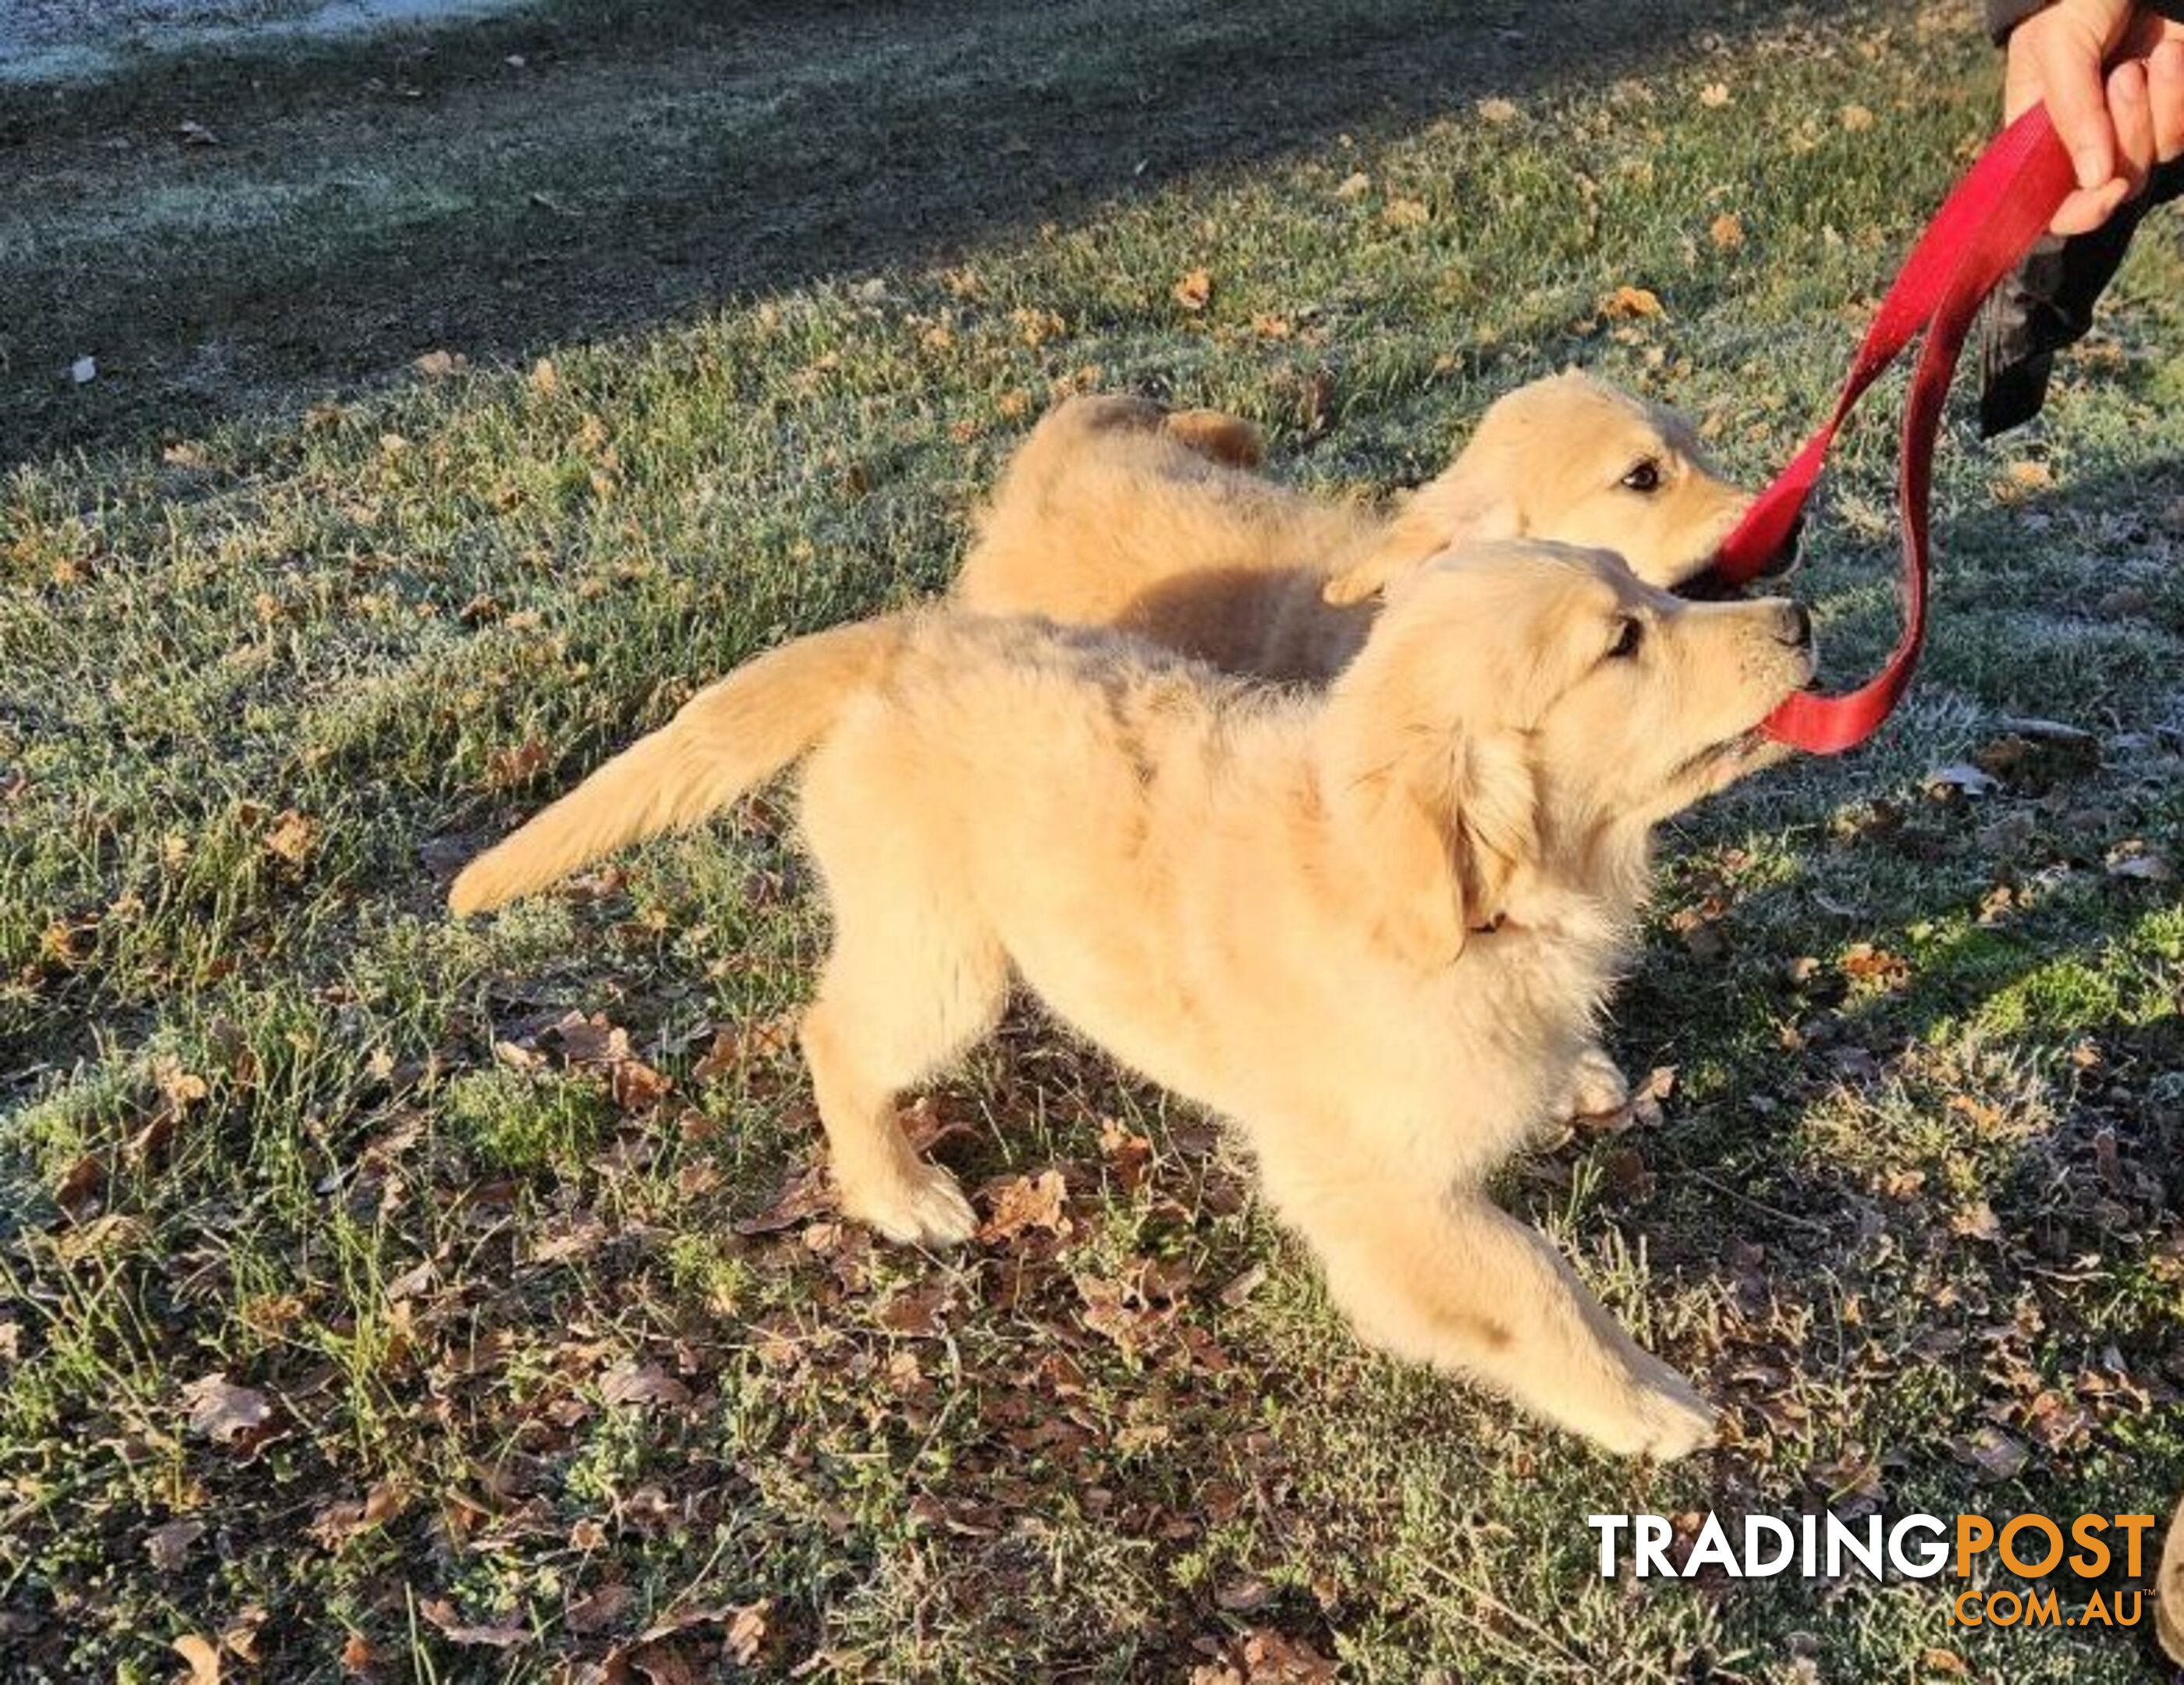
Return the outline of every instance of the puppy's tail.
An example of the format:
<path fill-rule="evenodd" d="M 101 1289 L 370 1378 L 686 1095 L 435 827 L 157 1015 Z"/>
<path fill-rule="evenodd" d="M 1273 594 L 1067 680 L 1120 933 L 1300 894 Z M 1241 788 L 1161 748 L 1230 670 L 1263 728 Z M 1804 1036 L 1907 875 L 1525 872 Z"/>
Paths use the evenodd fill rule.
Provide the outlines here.
<path fill-rule="evenodd" d="M 840 626 L 796 640 L 753 660 L 694 697 L 670 722 L 606 763 L 575 789 L 467 865 L 451 886 L 448 905 L 458 915 L 492 909 L 624 845 L 695 824 L 799 759 L 819 742 L 848 703 L 883 672 L 906 636 L 908 617 L 894 615 Z"/>

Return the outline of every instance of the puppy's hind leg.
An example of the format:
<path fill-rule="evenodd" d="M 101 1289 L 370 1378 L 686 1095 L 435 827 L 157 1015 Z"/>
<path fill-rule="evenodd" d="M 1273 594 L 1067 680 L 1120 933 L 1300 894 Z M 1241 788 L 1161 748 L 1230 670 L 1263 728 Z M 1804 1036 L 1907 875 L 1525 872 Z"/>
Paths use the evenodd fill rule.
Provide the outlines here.
<path fill-rule="evenodd" d="M 1003 951 L 972 918 L 958 921 L 914 890 L 909 898 L 876 905 L 867 886 L 846 904 L 838 896 L 836 943 L 800 1034 L 845 1211 L 894 1242 L 946 1245 L 967 1241 L 976 1227 L 976 1215 L 949 1170 L 919 1156 L 895 1119 L 895 1095 L 947 1066 L 993 1028 L 1006 1003 L 1009 973 Z"/>
<path fill-rule="evenodd" d="M 1346 1190 L 1339 1202 L 1312 1202 L 1290 1213 L 1320 1254 L 1333 1297 L 1349 1312 L 1364 1337 L 1401 1356 L 1468 1372 L 1504 1391 L 1525 1407 L 1617 1453 L 1669 1460 L 1696 1449 L 1712 1438 L 1713 1413 L 1680 1376 L 1638 1347 L 1582 1283 L 1546 1238 L 1476 1195 L 1451 1194 L 1437 1200 L 1393 1187 Z"/>

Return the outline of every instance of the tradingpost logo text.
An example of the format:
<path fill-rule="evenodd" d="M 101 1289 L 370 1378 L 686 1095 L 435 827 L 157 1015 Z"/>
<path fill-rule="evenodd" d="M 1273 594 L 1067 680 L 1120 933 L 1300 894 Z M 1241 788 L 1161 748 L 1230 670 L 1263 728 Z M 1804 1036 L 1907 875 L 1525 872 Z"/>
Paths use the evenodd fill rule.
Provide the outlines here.
<path fill-rule="evenodd" d="M 2143 1573 L 2145 1537 L 2155 1524 L 2154 1515 L 2082 1514 L 2064 1521 L 2031 1512 L 1997 1521 L 1975 1513 L 1943 1516 L 1917 1512 L 1887 1521 L 1876 1514 L 1850 1522 L 1831 1515 L 1745 1515 L 1733 1530 L 1712 1514 L 1706 1514 L 1687 1551 L 1670 1555 L 1676 1531 L 1668 1517 L 1650 1514 L 1590 1515 L 1586 1524 L 1599 1535 L 1601 1577 L 1613 1579 L 1626 1560 L 1637 1577 L 1689 1578 L 1711 1567 L 1736 1578 L 1768 1579 L 1791 1571 L 1804 1578 L 1840 1578 L 1854 1569 L 1877 1581 L 1886 1576 L 1920 1581 L 1950 1575 L 1963 1584 L 1952 1600 L 1951 1623 L 1968 1627 L 2132 1627 L 2142 1619 L 2142 1593 L 2136 1588 L 2092 1592 L 2067 1604 L 2054 1588 L 2033 1585 L 2061 1570 L 2086 1581 L 2097 1580 L 2118 1564 L 2134 1579 Z M 1975 1565 L 2028 1582 L 2028 1589 L 1972 1584 Z"/>

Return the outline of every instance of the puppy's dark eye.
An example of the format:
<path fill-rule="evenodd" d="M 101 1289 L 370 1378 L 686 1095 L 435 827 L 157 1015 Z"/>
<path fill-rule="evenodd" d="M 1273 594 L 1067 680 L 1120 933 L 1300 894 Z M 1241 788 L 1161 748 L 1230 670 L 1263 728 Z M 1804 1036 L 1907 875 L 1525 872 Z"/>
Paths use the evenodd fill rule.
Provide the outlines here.
<path fill-rule="evenodd" d="M 1632 466 L 1622 477 L 1619 483 L 1622 487 L 1641 494 L 1652 494 L 1660 488 L 1662 481 L 1660 465 L 1657 460 L 1649 458 L 1641 459 Z"/>
<path fill-rule="evenodd" d="M 1616 638 L 1607 653 L 1611 659 L 1628 659 L 1636 655 L 1642 643 L 1643 630 L 1641 622 L 1635 618 L 1625 618 L 1620 623 Z"/>

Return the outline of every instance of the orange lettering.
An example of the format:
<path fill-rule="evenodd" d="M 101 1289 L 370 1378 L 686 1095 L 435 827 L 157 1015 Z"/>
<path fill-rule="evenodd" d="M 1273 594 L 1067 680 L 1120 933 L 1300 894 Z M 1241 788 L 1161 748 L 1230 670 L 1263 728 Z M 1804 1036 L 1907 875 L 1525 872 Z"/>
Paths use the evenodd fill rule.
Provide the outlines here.
<path fill-rule="evenodd" d="M 1958 1518 L 1957 1534 L 1957 1572 L 1959 1577 L 1968 1577 L 1972 1558 L 1990 1548 L 1994 1542 L 1995 1532 L 1992 1523 L 1982 1515 L 1960 1514 Z"/>
<path fill-rule="evenodd" d="M 2086 1578 L 2097 1578 L 2107 1571 L 2112 1560 L 2112 1552 L 2099 1536 L 2105 1532 L 2108 1524 L 2106 1517 L 2088 1513 L 2079 1516 L 2072 1525 L 2072 1538 L 2085 1549 L 2071 1556 L 2069 1565 L 2073 1573 Z"/>

